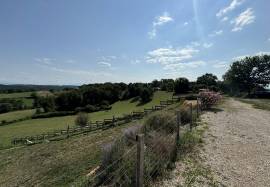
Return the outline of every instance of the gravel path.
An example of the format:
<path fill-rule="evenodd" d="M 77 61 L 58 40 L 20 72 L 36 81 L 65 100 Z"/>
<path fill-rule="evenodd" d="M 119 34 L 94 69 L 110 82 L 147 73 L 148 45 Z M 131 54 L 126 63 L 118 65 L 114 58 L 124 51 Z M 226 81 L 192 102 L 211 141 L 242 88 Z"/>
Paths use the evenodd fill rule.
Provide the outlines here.
<path fill-rule="evenodd" d="M 218 176 L 224 185 L 228 186 L 259 187 L 270 186 L 270 112 L 264 110 L 254 109 L 251 105 L 240 102 L 233 99 L 227 99 L 222 108 L 224 110 L 216 113 L 210 112 L 203 115 L 203 120 L 209 124 L 209 130 L 205 138 L 206 143 L 204 147 L 203 156 L 206 160 L 205 161 Z"/>

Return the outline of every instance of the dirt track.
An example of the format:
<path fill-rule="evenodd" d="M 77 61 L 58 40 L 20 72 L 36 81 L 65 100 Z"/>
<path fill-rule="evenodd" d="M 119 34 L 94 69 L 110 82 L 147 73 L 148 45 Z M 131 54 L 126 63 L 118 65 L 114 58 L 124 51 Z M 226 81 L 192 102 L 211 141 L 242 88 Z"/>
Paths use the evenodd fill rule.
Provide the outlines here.
<path fill-rule="evenodd" d="M 203 120 L 207 122 L 209 126 L 209 131 L 206 135 L 205 139 L 206 143 L 204 147 L 203 156 L 206 160 L 206 164 L 210 166 L 213 171 L 219 176 L 220 180 L 226 186 L 250 186 L 254 187 L 263 186 L 270 186 L 270 112 L 264 110 L 254 109 L 251 105 L 240 102 L 233 99 L 227 99 L 222 108 L 223 110 L 216 113 L 210 112 L 203 115 Z"/>

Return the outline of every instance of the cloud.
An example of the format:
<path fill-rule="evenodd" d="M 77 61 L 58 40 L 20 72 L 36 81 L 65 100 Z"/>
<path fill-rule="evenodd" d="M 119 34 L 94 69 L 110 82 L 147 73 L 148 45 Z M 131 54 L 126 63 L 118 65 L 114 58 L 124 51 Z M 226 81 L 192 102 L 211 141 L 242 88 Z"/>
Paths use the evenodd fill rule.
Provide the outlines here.
<path fill-rule="evenodd" d="M 230 22 L 233 24 L 234 24 L 234 26 L 232 30 L 234 32 L 242 30 L 244 26 L 248 25 L 254 22 L 255 18 L 254 12 L 253 12 L 252 8 L 247 8 L 244 12 L 240 13 L 235 19 Z"/>
<path fill-rule="evenodd" d="M 48 65 L 54 64 L 52 63 L 57 59 L 47 58 L 34 58 L 34 60 L 40 63 Z"/>
<path fill-rule="evenodd" d="M 149 33 L 148 31 L 148 34 L 151 39 L 155 37 L 156 37 L 157 31 L 157 27 L 159 27 L 170 22 L 174 21 L 174 19 L 170 16 L 168 12 L 162 12 L 164 13 L 160 16 L 155 17 L 155 19 L 152 24 L 152 29 Z"/>
<path fill-rule="evenodd" d="M 169 70 L 174 71 L 180 70 L 188 68 L 198 68 L 198 67 L 206 65 L 206 62 L 202 61 L 190 61 L 192 62 L 181 63 L 183 62 L 173 64 L 169 64 L 165 65 L 163 69 L 165 70 Z"/>
<path fill-rule="evenodd" d="M 221 21 L 224 22 L 228 20 L 228 19 L 227 15 L 226 17 L 223 17 Z"/>
<path fill-rule="evenodd" d="M 213 33 L 209 34 L 209 36 L 214 37 L 215 36 L 222 35 L 223 34 L 223 30 L 216 30 L 218 31 L 213 31 Z"/>
<path fill-rule="evenodd" d="M 139 60 L 132 60 L 130 63 L 134 65 L 137 64 L 141 63 L 141 61 Z"/>
<path fill-rule="evenodd" d="M 242 55 L 235 57 L 232 58 L 233 61 L 238 61 L 243 59 L 247 57 L 256 56 L 266 55 L 270 55 L 270 52 L 266 52 L 260 51 L 258 52 L 253 54 L 243 55 Z"/>
<path fill-rule="evenodd" d="M 186 22 L 183 22 L 185 23 L 182 25 L 186 26 L 190 23 Z"/>
<path fill-rule="evenodd" d="M 269 37 L 267 41 L 270 42 L 270 38 Z"/>
<path fill-rule="evenodd" d="M 111 67 L 111 63 L 107 62 L 100 61 L 99 63 L 98 61 L 98 64 L 104 67 Z"/>
<path fill-rule="evenodd" d="M 221 9 L 216 15 L 216 16 L 220 18 L 221 17 L 227 13 L 233 10 L 237 7 L 241 5 L 244 1 L 245 0 L 232 0 L 232 1 L 229 6 L 226 7 Z"/>
<path fill-rule="evenodd" d="M 205 48 L 209 48 L 213 46 L 213 43 L 204 43 L 203 46 Z"/>
<path fill-rule="evenodd" d="M 151 63 L 159 63 L 164 65 L 178 63 L 184 60 L 190 59 L 192 58 L 194 54 L 195 54 L 200 51 L 192 47 L 188 47 L 182 48 L 183 49 L 168 47 L 170 48 L 161 48 L 148 52 L 148 56 L 146 58 L 146 62 Z"/>
<path fill-rule="evenodd" d="M 71 64 L 75 64 L 77 62 L 74 60 L 70 59 L 66 61 L 66 63 Z"/>
<path fill-rule="evenodd" d="M 230 65 L 226 62 L 224 61 L 220 61 L 216 62 L 213 66 L 215 68 L 226 68 Z"/>

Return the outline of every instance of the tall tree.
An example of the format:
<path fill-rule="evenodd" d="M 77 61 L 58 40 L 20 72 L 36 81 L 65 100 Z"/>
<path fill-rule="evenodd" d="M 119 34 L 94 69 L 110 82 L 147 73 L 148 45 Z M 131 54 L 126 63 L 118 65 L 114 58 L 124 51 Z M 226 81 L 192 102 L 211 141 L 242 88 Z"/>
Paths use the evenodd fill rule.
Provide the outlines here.
<path fill-rule="evenodd" d="M 197 83 L 198 85 L 202 85 L 208 88 L 210 88 L 217 85 L 217 76 L 216 76 L 211 73 L 207 73 L 197 78 Z"/>
<path fill-rule="evenodd" d="M 225 82 L 239 89 L 239 91 L 251 93 L 253 89 L 259 88 L 260 87 L 264 87 L 270 84 L 270 55 L 261 55 L 263 56 L 259 56 L 247 57 L 243 59 L 237 61 L 233 63 L 223 77 Z"/>
<path fill-rule="evenodd" d="M 174 85 L 174 89 L 175 93 L 179 94 L 180 93 L 186 93 L 189 89 L 189 80 L 187 78 L 181 77 L 183 78 L 179 78 L 175 80 Z"/>

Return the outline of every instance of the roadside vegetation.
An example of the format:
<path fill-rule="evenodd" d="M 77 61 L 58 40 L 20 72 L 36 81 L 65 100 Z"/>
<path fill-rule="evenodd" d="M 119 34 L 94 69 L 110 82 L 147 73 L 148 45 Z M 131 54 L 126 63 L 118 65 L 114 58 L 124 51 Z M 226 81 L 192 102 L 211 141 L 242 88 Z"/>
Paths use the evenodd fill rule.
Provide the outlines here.
<path fill-rule="evenodd" d="M 270 99 L 237 99 L 245 103 L 251 104 L 254 108 L 266 110 L 269 110 L 270 112 Z"/>

